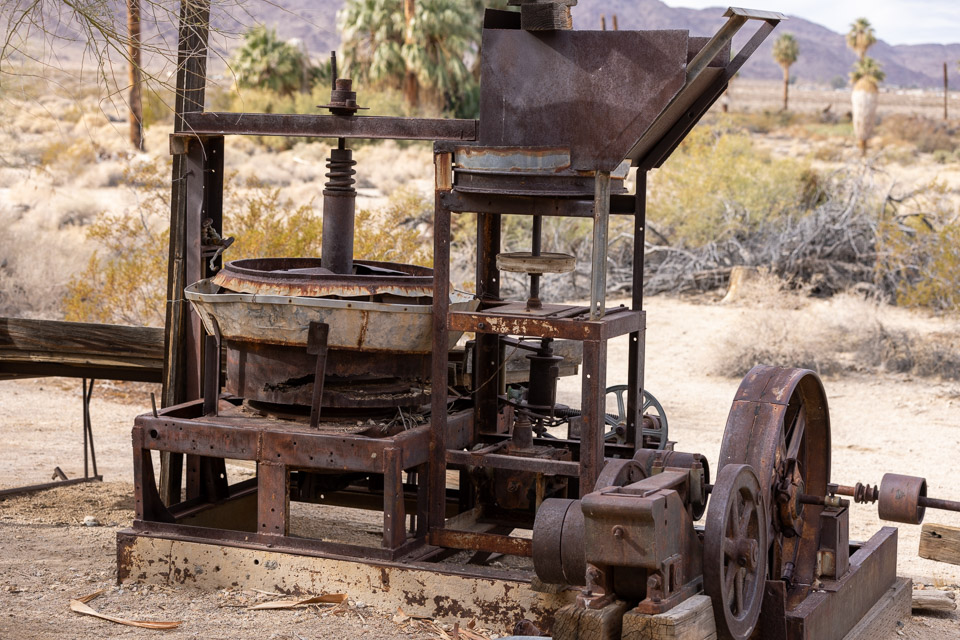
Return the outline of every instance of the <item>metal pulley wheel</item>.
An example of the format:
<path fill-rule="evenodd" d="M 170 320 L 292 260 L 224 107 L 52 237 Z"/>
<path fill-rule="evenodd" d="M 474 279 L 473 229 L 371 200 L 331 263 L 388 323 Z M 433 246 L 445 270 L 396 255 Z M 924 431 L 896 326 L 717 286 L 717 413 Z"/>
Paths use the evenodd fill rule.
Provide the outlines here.
<path fill-rule="evenodd" d="M 720 472 L 711 495 L 704 534 L 703 561 L 704 591 L 711 598 L 719 638 L 730 640 L 746 640 L 754 632 L 760 615 L 766 578 L 767 515 L 759 481 L 752 468 L 744 464 L 728 464 Z"/>
<path fill-rule="evenodd" d="M 766 542 L 767 576 L 773 580 L 784 580 L 787 584 L 787 609 L 791 610 L 806 596 L 815 580 L 821 506 L 800 503 L 801 494 L 825 496 L 830 478 L 830 431 L 826 396 L 818 376 L 810 370 L 757 366 L 749 372 L 738 389 L 725 428 L 719 459 L 718 479 L 728 465 L 750 465 L 758 478 L 767 520 Z"/>
<path fill-rule="evenodd" d="M 648 390 L 643 389 L 643 402 L 640 413 L 641 417 L 650 410 L 651 416 L 659 426 L 658 428 L 641 428 L 641 438 L 650 438 L 657 444 L 654 449 L 663 450 L 668 442 L 668 424 L 665 411 L 660 403 Z M 617 402 L 617 414 L 606 414 L 606 424 L 614 429 L 605 434 L 605 439 L 610 440 L 615 439 L 622 444 L 625 440 L 624 438 L 626 421 L 626 403 L 625 394 L 629 389 L 628 385 L 616 385 L 606 388 L 606 395 L 615 394 Z"/>

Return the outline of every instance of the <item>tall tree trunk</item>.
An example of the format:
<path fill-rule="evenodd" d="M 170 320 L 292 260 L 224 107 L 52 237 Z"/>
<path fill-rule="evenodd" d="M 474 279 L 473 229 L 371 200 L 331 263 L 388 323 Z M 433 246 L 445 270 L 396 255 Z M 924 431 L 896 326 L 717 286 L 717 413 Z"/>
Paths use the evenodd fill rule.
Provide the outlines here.
<path fill-rule="evenodd" d="M 128 44 L 129 66 L 130 70 L 129 77 L 130 82 L 129 107 L 130 141 L 134 148 L 140 151 L 144 151 L 141 84 L 141 57 L 140 34 L 140 0 L 127 0 L 129 46 Z"/>
<path fill-rule="evenodd" d="M 788 101 L 789 79 L 789 67 L 785 65 L 783 68 L 783 74 L 784 78 L 783 83 L 783 111 L 788 111 Z"/>
<path fill-rule="evenodd" d="M 412 108 L 419 106 L 419 83 L 416 74 L 413 69 L 407 68 L 405 74 L 403 88 L 404 99 L 407 105 Z M 415 14 L 416 0 L 404 0 L 404 8 L 405 30 L 404 40 L 406 45 L 412 45 L 414 41 L 413 30 L 413 23 Z"/>
<path fill-rule="evenodd" d="M 875 81 L 867 78 L 861 78 L 854 86 L 852 94 L 852 116 L 854 132 L 862 155 L 866 154 L 867 143 L 872 134 L 875 122 L 878 98 L 878 89 Z"/>

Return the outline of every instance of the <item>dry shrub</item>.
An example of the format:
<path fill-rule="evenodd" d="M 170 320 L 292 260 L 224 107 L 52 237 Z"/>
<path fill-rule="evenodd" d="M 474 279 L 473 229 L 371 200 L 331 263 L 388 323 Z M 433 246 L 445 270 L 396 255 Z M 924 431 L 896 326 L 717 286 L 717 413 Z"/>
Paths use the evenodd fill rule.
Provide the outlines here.
<path fill-rule="evenodd" d="M 46 319 L 57 319 L 61 317 L 61 299 L 64 294 L 70 274 L 82 264 L 86 254 L 82 249 L 78 251 L 79 231 L 73 229 L 60 231 L 35 227 L 26 220 L 19 219 L 19 215 L 0 208 L 0 226 L 4 230 L 0 235 L 0 317 L 24 317 Z"/>
<path fill-rule="evenodd" d="M 960 132 L 954 127 L 945 122 L 918 115 L 890 114 L 884 117 L 877 130 L 877 134 L 881 139 L 883 144 L 888 144 L 892 141 L 909 144 L 915 147 L 919 152 L 930 153 L 937 151 L 953 152 L 960 144 Z"/>
<path fill-rule="evenodd" d="M 846 372 L 865 372 L 888 371 L 955 380 L 960 379 L 960 324 L 943 322 L 943 330 L 924 331 L 914 322 L 898 323 L 887 316 L 891 310 L 877 300 L 850 293 L 837 295 L 829 300 L 810 300 L 803 289 L 790 289 L 788 285 L 771 277 L 761 277 L 744 284 L 743 301 L 748 310 L 735 332 L 730 332 L 717 351 L 713 367 L 718 374 L 740 378 L 758 364 L 811 369 L 823 375 L 834 375 Z"/>
<path fill-rule="evenodd" d="M 700 127 L 693 130 L 663 167 L 651 173 L 648 191 L 648 219 L 670 243 L 688 248 L 699 247 L 719 239 L 757 229 L 769 221 L 801 213 L 816 203 L 810 201 L 811 194 L 817 197 L 817 187 L 809 182 L 818 180 L 807 163 L 771 154 L 756 147 L 746 134 L 725 129 Z"/>
<path fill-rule="evenodd" d="M 960 310 L 960 215 L 952 201 L 952 194 L 945 183 L 933 182 L 921 186 L 907 196 L 886 201 L 890 211 L 877 227 L 877 253 L 876 270 L 879 278 L 894 292 L 898 304 L 911 307 L 927 307 L 939 310 Z"/>

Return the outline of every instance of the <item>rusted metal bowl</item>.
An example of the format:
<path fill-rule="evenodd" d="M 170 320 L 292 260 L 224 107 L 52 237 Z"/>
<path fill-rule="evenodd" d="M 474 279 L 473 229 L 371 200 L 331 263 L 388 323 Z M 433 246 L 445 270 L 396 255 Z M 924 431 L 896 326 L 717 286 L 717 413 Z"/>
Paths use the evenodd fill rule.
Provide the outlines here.
<path fill-rule="evenodd" d="M 391 296 L 410 298 L 431 297 L 433 288 L 433 270 L 427 267 L 376 261 L 355 260 L 353 274 L 336 274 L 322 266 L 321 258 L 304 257 L 300 258 L 261 258 L 245 259 L 229 262 L 213 278 L 214 283 L 231 291 L 241 293 L 304 297 L 365 298 Z"/>
<path fill-rule="evenodd" d="M 220 292 L 221 287 L 209 278 L 186 287 L 185 295 L 197 311 L 208 332 L 214 334 L 217 326 L 223 339 L 233 341 L 307 347 L 308 327 L 311 321 L 329 324 L 328 348 L 372 352 L 430 353 L 431 349 L 432 305 L 370 302 L 325 298 Z M 450 310 L 474 310 L 480 303 L 470 294 L 454 290 L 450 295 Z M 461 334 L 450 331 L 450 346 L 455 345 Z"/>

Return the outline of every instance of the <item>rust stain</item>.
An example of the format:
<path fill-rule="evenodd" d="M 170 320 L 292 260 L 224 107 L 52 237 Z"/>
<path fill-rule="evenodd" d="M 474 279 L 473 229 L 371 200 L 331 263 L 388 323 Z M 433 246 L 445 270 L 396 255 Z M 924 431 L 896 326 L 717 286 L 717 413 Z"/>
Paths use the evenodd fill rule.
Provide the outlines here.
<path fill-rule="evenodd" d="M 365 311 L 361 311 L 361 324 L 357 344 L 357 349 L 362 348 L 365 340 L 368 327 L 369 323 L 370 316 L 369 312 Z"/>

